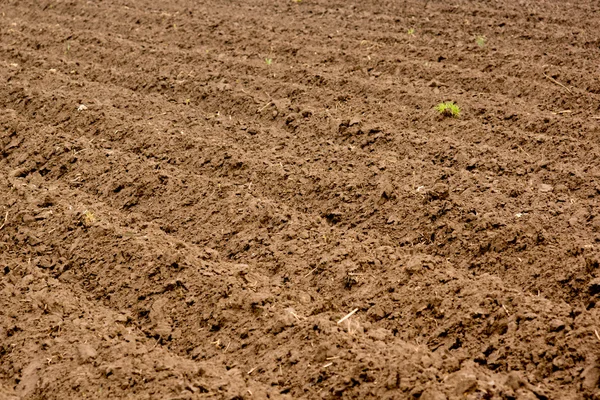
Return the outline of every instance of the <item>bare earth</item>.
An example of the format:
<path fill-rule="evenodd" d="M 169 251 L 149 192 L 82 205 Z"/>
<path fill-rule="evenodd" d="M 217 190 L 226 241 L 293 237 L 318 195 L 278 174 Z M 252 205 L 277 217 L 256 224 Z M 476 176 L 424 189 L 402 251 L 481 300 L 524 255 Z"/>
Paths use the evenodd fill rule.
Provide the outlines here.
<path fill-rule="evenodd" d="M 600 47 L 600 3 L 596 0 L 485 1 L 191 0 L 0 0 L 0 399 L 323 399 L 600 399 Z M 445 99 L 454 101 L 463 109 L 460 118 L 442 118 L 433 108 Z"/>

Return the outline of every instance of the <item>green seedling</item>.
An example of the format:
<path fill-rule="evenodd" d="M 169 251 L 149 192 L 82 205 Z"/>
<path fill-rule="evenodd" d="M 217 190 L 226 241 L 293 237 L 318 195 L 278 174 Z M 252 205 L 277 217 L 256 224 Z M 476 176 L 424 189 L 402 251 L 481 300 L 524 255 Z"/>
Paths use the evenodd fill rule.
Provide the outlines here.
<path fill-rule="evenodd" d="M 273 62 L 274 61 L 270 58 L 265 58 L 265 62 L 267 66 L 271 66 Z"/>
<path fill-rule="evenodd" d="M 91 227 L 97 220 L 96 216 L 91 211 L 87 210 L 86 209 L 81 217 L 81 223 L 86 227 Z"/>
<path fill-rule="evenodd" d="M 436 110 L 442 115 L 446 117 L 458 118 L 460 115 L 460 111 L 461 113 L 460 107 L 453 102 L 449 101 L 445 102 L 442 102 L 436 106 Z"/>
<path fill-rule="evenodd" d="M 415 30 L 414 28 L 410 28 L 410 30 L 409 28 L 407 32 L 409 36 L 410 34 L 411 36 L 415 34 Z"/>
<path fill-rule="evenodd" d="M 484 48 L 486 44 L 486 38 L 483 36 L 479 36 L 476 38 L 476 42 L 477 44 L 480 48 Z"/>

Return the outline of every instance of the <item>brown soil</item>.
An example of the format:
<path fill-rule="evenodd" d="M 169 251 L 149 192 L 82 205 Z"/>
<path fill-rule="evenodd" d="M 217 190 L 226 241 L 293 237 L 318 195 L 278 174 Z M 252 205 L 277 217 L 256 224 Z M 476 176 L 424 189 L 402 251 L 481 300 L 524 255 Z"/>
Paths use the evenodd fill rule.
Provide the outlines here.
<path fill-rule="evenodd" d="M 597 0 L 409 1 L 253 0 L 243 1 L 143 0 L 1 0 L 0 24 L 0 397 L 4 399 L 390 398 L 399 399 L 600 399 L 600 140 L 600 7 Z M 462 107 L 460 118 L 443 118 L 433 108 L 448 99 Z"/>

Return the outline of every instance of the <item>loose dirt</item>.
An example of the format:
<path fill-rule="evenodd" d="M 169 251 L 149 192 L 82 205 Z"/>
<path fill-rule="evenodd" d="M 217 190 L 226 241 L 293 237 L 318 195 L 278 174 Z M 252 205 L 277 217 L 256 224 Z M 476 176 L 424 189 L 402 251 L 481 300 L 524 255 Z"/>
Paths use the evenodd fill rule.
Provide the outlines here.
<path fill-rule="evenodd" d="M 144 0 L 68 1 L 0 0 L 0 397 L 6 399 L 388 398 L 393 399 L 600 399 L 600 219 L 597 215 L 600 192 L 600 6 L 597 1 L 401 1 L 259 0 L 157 1 Z M 442 101 L 455 101 L 462 109 L 460 118 L 443 118 L 434 109 Z"/>

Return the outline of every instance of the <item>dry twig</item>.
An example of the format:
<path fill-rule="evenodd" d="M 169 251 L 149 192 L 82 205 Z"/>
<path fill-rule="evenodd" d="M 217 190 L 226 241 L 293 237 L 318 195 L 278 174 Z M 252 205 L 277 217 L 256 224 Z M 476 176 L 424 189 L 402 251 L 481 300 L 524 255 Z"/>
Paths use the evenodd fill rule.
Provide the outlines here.
<path fill-rule="evenodd" d="M 562 87 L 567 90 L 570 94 L 573 94 L 572 90 L 568 87 L 561 83 L 555 79 L 549 76 L 544 73 L 544 77 L 554 83 Z"/>
<path fill-rule="evenodd" d="M 264 109 L 273 104 L 272 100 L 271 102 L 270 100 L 269 102 L 264 105 L 264 106 L 257 110 L 257 113 L 259 113 L 263 111 Z"/>
<path fill-rule="evenodd" d="M 337 324 L 339 324 L 343 322 L 349 318 L 359 310 L 359 308 L 356 308 L 353 310 L 338 321 Z"/>
<path fill-rule="evenodd" d="M 161 341 L 162 337 L 160 334 L 154 345 L 150 350 L 150 352 L 156 348 L 160 341 Z"/>
<path fill-rule="evenodd" d="M 5 216 L 4 221 L 0 227 L 0 230 L 2 230 L 5 226 L 7 222 L 8 216 L 8 212 L 7 210 Z"/>
<path fill-rule="evenodd" d="M 317 268 L 316 266 L 315 268 L 314 268 L 305 275 L 304 276 L 303 278 L 306 278 L 312 274 Z"/>

